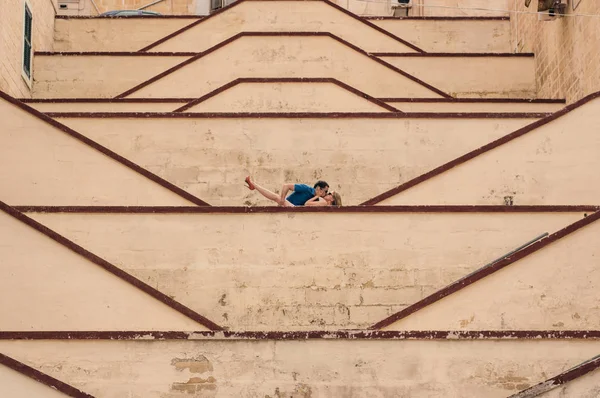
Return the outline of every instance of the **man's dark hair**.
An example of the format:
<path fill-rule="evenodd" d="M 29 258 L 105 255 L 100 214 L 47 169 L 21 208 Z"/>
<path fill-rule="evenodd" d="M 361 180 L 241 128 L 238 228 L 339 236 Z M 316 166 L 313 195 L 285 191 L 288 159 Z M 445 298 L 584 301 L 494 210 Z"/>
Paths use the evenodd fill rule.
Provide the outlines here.
<path fill-rule="evenodd" d="M 320 180 L 315 183 L 313 188 L 317 188 L 318 187 L 322 189 L 329 188 L 329 186 L 327 182 Z"/>

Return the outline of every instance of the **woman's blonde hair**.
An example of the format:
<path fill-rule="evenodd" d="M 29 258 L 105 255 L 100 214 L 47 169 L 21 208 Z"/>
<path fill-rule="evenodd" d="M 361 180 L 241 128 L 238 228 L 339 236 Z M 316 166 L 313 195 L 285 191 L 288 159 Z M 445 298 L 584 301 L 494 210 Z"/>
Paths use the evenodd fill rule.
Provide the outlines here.
<path fill-rule="evenodd" d="M 332 194 L 334 201 L 332 204 L 334 206 L 342 207 L 342 200 L 340 194 L 336 192 L 332 192 Z"/>

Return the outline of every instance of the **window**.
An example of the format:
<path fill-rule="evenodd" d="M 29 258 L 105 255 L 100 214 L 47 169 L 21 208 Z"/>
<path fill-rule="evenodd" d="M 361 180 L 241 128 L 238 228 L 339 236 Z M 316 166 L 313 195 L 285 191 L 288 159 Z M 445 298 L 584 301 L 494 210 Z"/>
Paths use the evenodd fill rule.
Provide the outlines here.
<path fill-rule="evenodd" d="M 25 3 L 24 8 L 24 36 L 23 59 L 23 71 L 27 79 L 31 79 L 31 67 L 32 45 L 32 14 L 30 9 L 27 3 Z"/>

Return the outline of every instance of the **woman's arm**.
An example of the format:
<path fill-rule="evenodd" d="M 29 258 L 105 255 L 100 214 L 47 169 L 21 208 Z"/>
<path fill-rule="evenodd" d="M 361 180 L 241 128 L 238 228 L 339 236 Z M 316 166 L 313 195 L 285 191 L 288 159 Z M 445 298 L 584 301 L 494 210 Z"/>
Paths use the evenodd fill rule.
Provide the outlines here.
<path fill-rule="evenodd" d="M 313 207 L 319 207 L 328 206 L 328 204 L 325 200 L 318 196 L 316 196 L 306 201 L 308 202 L 305 202 L 304 206 Z"/>

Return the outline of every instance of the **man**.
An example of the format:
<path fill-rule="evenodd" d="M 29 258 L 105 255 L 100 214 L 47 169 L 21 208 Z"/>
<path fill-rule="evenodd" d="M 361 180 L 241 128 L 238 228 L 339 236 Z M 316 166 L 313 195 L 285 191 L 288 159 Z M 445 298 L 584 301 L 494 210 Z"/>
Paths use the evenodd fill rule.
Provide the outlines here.
<path fill-rule="evenodd" d="M 285 202 L 286 200 L 296 206 L 302 206 L 309 200 L 315 197 L 323 198 L 328 193 L 329 185 L 324 181 L 317 181 L 312 188 L 305 184 L 283 184 L 282 191 L 280 197 L 280 204 Z M 287 193 L 291 190 L 293 193 L 286 198 Z"/>
<path fill-rule="evenodd" d="M 305 184 L 283 184 L 280 196 L 252 181 L 249 175 L 245 180 L 247 187 L 251 190 L 256 190 L 266 198 L 275 202 L 280 206 L 289 207 L 302 206 L 306 205 L 311 206 L 324 206 L 331 205 L 330 200 L 320 200 L 327 195 L 329 188 L 328 182 L 322 181 L 317 181 L 312 188 Z M 289 191 L 294 191 L 287 198 L 286 197 Z M 318 200 L 310 200 L 317 197 Z"/>

